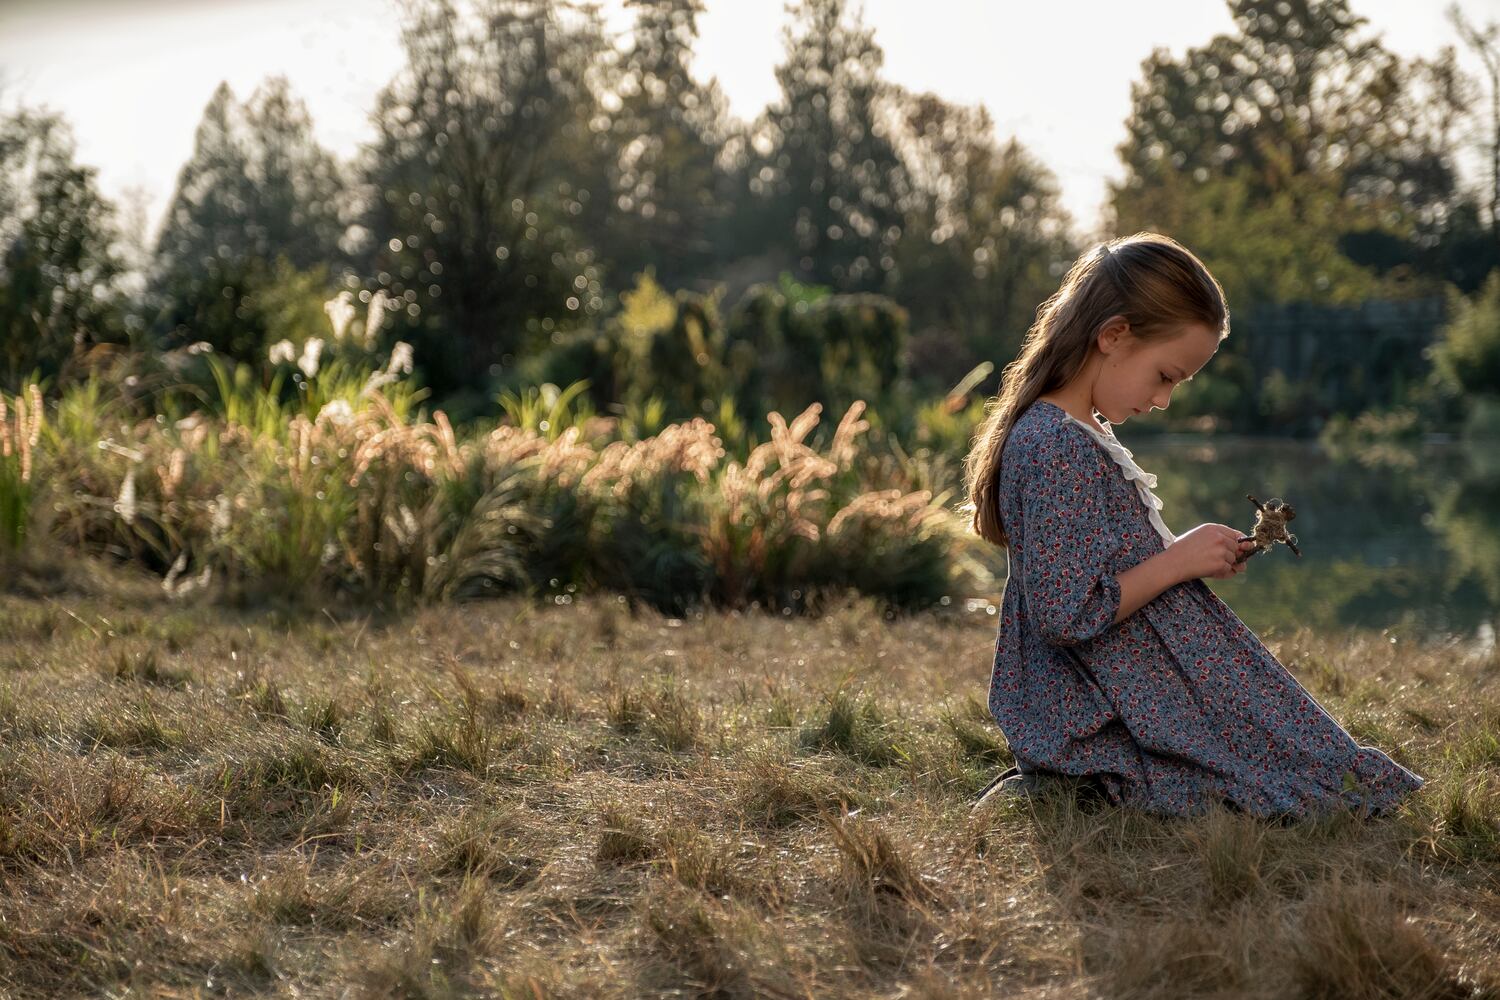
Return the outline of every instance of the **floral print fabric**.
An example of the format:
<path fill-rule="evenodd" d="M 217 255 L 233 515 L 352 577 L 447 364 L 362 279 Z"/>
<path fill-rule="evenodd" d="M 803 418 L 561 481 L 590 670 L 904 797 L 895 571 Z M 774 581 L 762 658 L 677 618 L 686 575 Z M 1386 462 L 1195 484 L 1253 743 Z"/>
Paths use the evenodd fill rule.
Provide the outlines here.
<path fill-rule="evenodd" d="M 988 705 L 1021 768 L 1093 778 L 1113 803 L 1165 815 L 1196 815 L 1215 801 L 1261 816 L 1298 817 L 1345 806 L 1382 814 L 1426 781 L 1376 748 L 1361 746 L 1328 714 L 1201 578 L 1174 585 L 1115 625 L 1121 597 L 1117 574 L 1166 549 L 1140 494 L 1102 442 L 1056 404 L 1037 400 L 1016 421 L 1002 453 L 999 503 L 1010 546 Z"/>

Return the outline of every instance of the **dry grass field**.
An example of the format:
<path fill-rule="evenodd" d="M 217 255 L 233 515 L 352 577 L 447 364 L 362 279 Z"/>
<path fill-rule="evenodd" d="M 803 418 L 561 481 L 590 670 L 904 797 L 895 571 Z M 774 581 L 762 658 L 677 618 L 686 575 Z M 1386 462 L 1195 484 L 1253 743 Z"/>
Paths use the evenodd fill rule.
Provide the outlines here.
<path fill-rule="evenodd" d="M 817 620 L 719 613 L 675 621 L 598 596 L 560 605 L 511 600 L 439 606 L 387 621 L 349 612 L 244 610 L 167 601 L 145 584 L 104 582 L 82 592 L 0 598 L 0 996 L 613 997 L 1500 997 L 1500 657 L 1449 643 L 1420 647 L 1379 635 L 1266 634 L 1267 643 L 1346 727 L 1430 779 L 1394 818 L 1369 822 L 1342 815 L 1285 828 L 1221 810 L 1189 821 L 1078 807 L 1058 797 L 1005 801 L 971 815 L 969 800 L 1011 758 L 983 706 L 996 619 L 979 612 L 886 618 L 857 600 Z"/>

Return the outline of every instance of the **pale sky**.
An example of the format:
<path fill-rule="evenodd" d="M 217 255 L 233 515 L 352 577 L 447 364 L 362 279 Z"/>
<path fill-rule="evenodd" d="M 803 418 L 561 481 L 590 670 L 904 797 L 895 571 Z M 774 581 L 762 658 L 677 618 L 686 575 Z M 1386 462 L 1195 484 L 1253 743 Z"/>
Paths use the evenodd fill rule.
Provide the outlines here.
<path fill-rule="evenodd" d="M 63 113 L 74 128 L 80 161 L 98 167 L 102 190 L 114 200 L 138 189 L 154 230 L 191 148 L 196 124 L 215 86 L 226 79 L 241 101 L 268 75 L 285 74 L 309 108 L 318 140 L 345 159 L 373 135 L 368 116 L 376 93 L 401 67 L 396 0 L 0 0 L 0 102 L 45 105 Z M 1115 149 L 1123 137 L 1131 84 L 1155 46 L 1178 54 L 1232 28 L 1226 5 L 1218 0 L 920 0 L 863 0 L 864 19 L 886 54 L 886 77 L 914 90 L 930 90 L 953 102 L 987 106 L 1001 138 L 1015 135 L 1058 176 L 1064 203 L 1085 236 L 1094 233 L 1107 182 L 1122 172 Z M 778 93 L 773 69 L 782 58 L 783 5 L 775 0 L 706 0 L 694 69 L 699 78 L 717 77 L 735 117 L 751 121 Z M 1471 72 L 1478 68 L 1444 16 L 1441 0 L 1354 0 L 1353 7 L 1400 55 L 1430 55 L 1452 43 Z M 1460 0 L 1471 22 L 1500 21 L 1500 0 Z M 625 33 L 632 20 L 623 0 L 599 0 L 611 31 Z"/>

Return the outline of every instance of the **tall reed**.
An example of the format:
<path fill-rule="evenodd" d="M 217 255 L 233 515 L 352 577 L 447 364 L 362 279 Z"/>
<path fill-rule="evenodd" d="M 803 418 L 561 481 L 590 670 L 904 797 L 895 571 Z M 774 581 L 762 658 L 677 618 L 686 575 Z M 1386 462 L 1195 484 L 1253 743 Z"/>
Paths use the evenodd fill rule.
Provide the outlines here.
<path fill-rule="evenodd" d="M 37 384 L 30 383 L 14 396 L 8 397 L 0 391 L 0 549 L 7 553 L 19 552 L 25 540 L 32 520 L 34 457 L 40 440 L 44 412 L 41 393 Z"/>

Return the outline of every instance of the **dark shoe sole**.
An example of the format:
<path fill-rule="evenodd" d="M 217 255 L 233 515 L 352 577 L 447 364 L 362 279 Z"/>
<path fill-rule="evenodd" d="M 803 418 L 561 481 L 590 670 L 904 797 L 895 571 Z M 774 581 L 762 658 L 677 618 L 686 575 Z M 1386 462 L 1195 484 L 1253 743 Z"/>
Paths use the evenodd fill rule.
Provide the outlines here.
<path fill-rule="evenodd" d="M 1011 797 L 1034 798 L 1054 794 L 1069 794 L 1080 809 L 1090 813 L 1109 800 L 1095 779 L 1041 771 L 1026 773 L 1014 766 L 1003 772 L 988 784 L 971 806 L 971 812 L 979 810 L 985 803 L 1001 798 Z"/>

